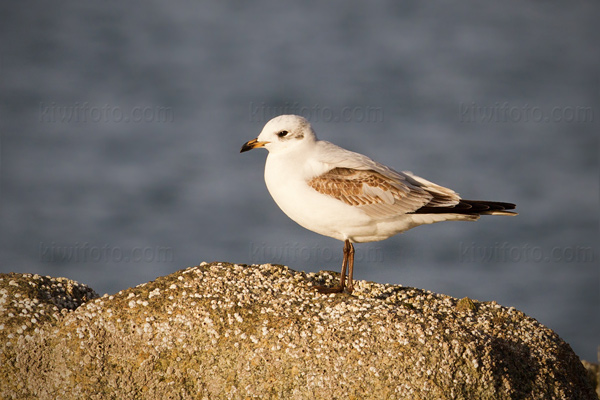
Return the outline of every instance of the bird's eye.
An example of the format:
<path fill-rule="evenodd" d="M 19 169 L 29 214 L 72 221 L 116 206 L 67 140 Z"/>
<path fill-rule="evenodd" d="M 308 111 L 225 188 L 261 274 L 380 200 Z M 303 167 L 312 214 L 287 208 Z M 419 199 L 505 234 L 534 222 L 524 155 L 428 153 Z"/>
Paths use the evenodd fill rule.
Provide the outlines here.
<path fill-rule="evenodd" d="M 289 132 L 287 130 L 283 130 L 277 133 L 278 138 L 279 137 L 282 138 L 286 136 Z"/>

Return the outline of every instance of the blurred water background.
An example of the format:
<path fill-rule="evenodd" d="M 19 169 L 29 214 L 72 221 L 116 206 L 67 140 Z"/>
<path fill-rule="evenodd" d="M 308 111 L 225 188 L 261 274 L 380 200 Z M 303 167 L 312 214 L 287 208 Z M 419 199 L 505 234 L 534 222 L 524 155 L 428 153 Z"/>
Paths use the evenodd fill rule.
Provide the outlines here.
<path fill-rule="evenodd" d="M 0 6 L 0 103 L 1 189 L 0 270 L 63 276 L 88 284 L 101 294 L 114 292 L 204 261 L 284 264 L 303 271 L 340 270 L 342 243 L 307 231 L 290 221 L 271 200 L 262 177 L 266 151 L 238 154 L 242 143 L 257 136 L 267 119 L 282 113 L 302 114 L 311 120 L 319 137 L 367 155 L 399 170 L 408 170 L 459 192 L 466 198 L 517 202 L 520 215 L 515 218 L 486 217 L 476 223 L 448 223 L 421 227 L 383 242 L 357 245 L 355 278 L 414 287 L 516 307 L 558 332 L 583 359 L 595 360 L 600 337 L 599 206 L 599 61 L 597 17 L 600 6 L 594 2 L 493 2 L 343 1 L 282 4 L 273 2 L 107 1 L 3 2 Z"/>

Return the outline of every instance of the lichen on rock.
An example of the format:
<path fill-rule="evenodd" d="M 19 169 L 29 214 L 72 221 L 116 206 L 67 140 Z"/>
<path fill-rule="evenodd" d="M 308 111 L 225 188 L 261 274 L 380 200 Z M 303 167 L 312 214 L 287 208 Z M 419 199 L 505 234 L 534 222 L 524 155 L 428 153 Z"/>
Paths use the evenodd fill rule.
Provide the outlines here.
<path fill-rule="evenodd" d="M 304 398 L 545 399 L 596 399 L 579 357 L 555 333 L 519 311 L 491 302 L 464 301 L 420 289 L 358 281 L 353 294 L 319 294 L 312 286 L 337 280 L 335 274 L 325 272 L 305 274 L 280 265 L 241 265 L 215 262 L 202 264 L 111 295 L 97 297 L 91 289 L 67 280 L 61 282 L 71 296 L 62 300 L 66 310 L 61 313 L 52 296 L 44 301 L 29 283 L 35 276 L 14 274 L 0 276 L 0 332 L 3 342 L 0 352 L 0 398 L 191 398 Z M 40 314 L 35 329 L 10 322 L 15 316 L 14 302 L 26 298 L 36 298 L 52 310 Z"/>

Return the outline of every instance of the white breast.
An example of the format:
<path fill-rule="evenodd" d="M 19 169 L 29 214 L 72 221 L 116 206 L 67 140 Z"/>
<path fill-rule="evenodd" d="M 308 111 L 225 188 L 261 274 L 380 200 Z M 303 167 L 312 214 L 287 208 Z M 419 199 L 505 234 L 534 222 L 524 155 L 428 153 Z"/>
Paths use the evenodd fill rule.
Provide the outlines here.
<path fill-rule="evenodd" d="M 333 198 L 322 194 L 316 191 L 308 185 L 306 175 L 312 173 L 312 167 L 308 162 L 294 161 L 276 154 L 275 156 L 269 153 L 265 167 L 265 181 L 269 192 L 277 204 L 287 216 L 305 228 L 320 234 L 341 240 L 350 239 L 354 241 L 365 241 L 358 238 L 369 237 L 373 240 L 382 240 L 390 235 L 376 239 L 377 233 L 377 224 L 368 216 L 358 209 Z"/>

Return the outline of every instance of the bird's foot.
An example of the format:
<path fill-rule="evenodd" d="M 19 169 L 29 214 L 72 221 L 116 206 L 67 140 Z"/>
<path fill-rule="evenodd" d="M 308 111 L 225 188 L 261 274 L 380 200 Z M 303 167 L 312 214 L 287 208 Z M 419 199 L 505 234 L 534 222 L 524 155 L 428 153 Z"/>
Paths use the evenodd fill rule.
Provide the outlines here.
<path fill-rule="evenodd" d="M 346 292 L 347 293 L 352 293 L 353 289 L 352 287 L 342 287 L 341 285 L 337 285 L 332 287 L 326 286 L 316 286 L 314 287 L 318 292 L 323 294 L 340 293 Z"/>
<path fill-rule="evenodd" d="M 331 287 L 325 286 L 317 286 L 313 287 L 317 290 L 317 292 L 324 294 L 336 293 L 340 293 L 344 291 L 343 287 L 339 285 Z"/>

